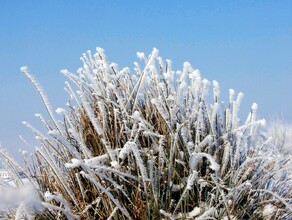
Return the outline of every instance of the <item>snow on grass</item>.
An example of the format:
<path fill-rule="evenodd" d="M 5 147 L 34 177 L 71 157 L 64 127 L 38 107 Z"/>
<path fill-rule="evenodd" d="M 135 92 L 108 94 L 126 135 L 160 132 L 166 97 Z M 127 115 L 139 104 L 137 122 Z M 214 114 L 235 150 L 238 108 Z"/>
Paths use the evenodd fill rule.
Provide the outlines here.
<path fill-rule="evenodd" d="M 24 218 L 111 219 L 241 219 L 254 218 L 290 219 L 291 215 L 291 154 L 283 155 L 289 147 L 289 142 L 276 139 L 284 133 L 278 129 L 270 129 L 267 135 L 263 129 L 266 120 L 257 119 L 257 105 L 253 104 L 249 115 L 245 123 L 241 123 L 238 114 L 243 93 L 236 95 L 233 89 L 229 89 L 229 105 L 224 107 L 220 99 L 220 86 L 216 80 L 212 84 L 187 62 L 183 63 L 183 70 L 177 72 L 172 69 L 170 60 L 163 61 L 155 47 L 149 57 L 141 52 L 136 53 L 140 61 L 135 63 L 134 73 L 128 67 L 119 70 L 117 64 L 108 62 L 103 49 L 97 48 L 95 55 L 89 51 L 81 56 L 82 66 L 75 75 L 67 70 L 61 71 L 73 84 L 66 82 L 65 90 L 70 96 L 65 108 L 57 108 L 56 113 L 62 116 L 64 121 L 57 121 L 44 92 L 26 67 L 21 69 L 37 89 L 46 107 L 50 121 L 46 121 L 40 114 L 36 114 L 48 132 L 44 135 L 26 121 L 25 125 L 35 134 L 40 143 L 32 155 L 23 154 L 24 166 L 20 166 L 5 151 L 1 150 L 2 162 L 9 173 L 17 190 L 22 191 L 23 181 L 19 171 L 29 180 L 33 194 L 32 203 L 27 203 L 28 195 L 18 199 L 18 203 L 5 203 L 1 213 L 5 217 Z M 213 102 L 209 103 L 209 90 L 213 91 Z M 268 136 L 276 137 L 272 143 Z M 7 187 L 1 182 L 1 187 Z"/>

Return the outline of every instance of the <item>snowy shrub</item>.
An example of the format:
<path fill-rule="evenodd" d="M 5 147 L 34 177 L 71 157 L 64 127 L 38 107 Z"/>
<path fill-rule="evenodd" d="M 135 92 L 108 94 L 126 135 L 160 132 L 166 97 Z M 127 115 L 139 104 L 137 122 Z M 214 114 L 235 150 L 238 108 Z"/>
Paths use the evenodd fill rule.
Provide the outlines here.
<path fill-rule="evenodd" d="M 274 120 L 269 123 L 266 129 L 267 131 L 267 135 L 271 137 L 272 137 L 272 142 L 279 152 L 279 153 L 283 155 L 287 155 L 291 156 L 292 152 L 292 125 L 285 122 L 279 119 L 275 120 Z"/>
<path fill-rule="evenodd" d="M 208 95 L 211 83 L 188 63 L 184 63 L 182 71 L 173 71 L 170 60 L 163 61 L 155 48 L 148 57 L 143 53 L 137 53 L 140 62 L 135 62 L 134 74 L 127 68 L 119 69 L 116 64 L 108 62 L 103 50 L 99 47 L 94 55 L 89 51 L 81 57 L 84 66 L 74 74 L 66 70 L 60 71 L 74 84 L 74 88 L 67 81 L 65 89 L 70 96 L 66 108 L 58 108 L 56 112 L 62 117 L 62 121 L 57 120 L 43 91 L 25 66 L 20 70 L 29 78 L 39 93 L 48 112 L 49 120 L 45 120 L 40 114 L 36 114 L 47 130 L 47 134 L 43 134 L 27 122 L 23 123 L 32 130 L 40 144 L 32 155 L 24 154 L 25 167 L 21 167 L 1 150 L 5 167 L 12 173 L 17 187 L 23 180 L 16 175 L 18 171 L 23 172 L 30 181 L 37 195 L 36 203 L 39 211 L 35 218 L 40 216 L 49 219 L 63 218 L 72 219 L 202 219 L 288 219 L 292 217 L 291 196 L 291 170 L 288 170 L 289 158 L 284 159 L 268 150 L 270 139 L 266 139 L 261 130 L 266 121 L 256 119 L 257 104 L 253 104 L 245 124 L 239 121 L 238 112 L 243 94 L 237 94 L 230 88 L 229 103 L 225 106 L 219 101 L 220 89 L 216 81 L 212 81 L 213 93 L 212 100 Z M 20 218 L 28 216 L 28 205 L 25 209 L 18 208 L 14 215 Z M 30 215 L 37 210 L 31 209 Z M 9 216 L 13 215 L 10 209 Z"/>

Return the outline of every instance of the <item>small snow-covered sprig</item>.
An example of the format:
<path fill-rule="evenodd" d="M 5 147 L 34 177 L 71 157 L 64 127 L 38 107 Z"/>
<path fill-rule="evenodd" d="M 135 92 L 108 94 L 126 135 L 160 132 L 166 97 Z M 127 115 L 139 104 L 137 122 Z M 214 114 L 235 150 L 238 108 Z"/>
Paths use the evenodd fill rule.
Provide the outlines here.
<path fill-rule="evenodd" d="M 38 92 L 40 95 L 46 109 L 49 115 L 52 120 L 52 121 L 60 133 L 61 133 L 61 129 L 54 116 L 53 111 L 52 112 L 51 106 L 43 90 L 39 84 L 35 79 L 32 74 L 31 75 L 27 66 L 24 66 L 20 68 L 21 72 L 23 72 L 28 78 L 35 87 Z"/>

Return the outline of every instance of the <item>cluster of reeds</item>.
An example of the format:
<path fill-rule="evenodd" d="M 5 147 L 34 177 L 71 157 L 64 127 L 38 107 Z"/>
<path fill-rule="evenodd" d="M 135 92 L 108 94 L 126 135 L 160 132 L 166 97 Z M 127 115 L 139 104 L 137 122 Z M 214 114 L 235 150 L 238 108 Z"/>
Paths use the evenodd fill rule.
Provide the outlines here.
<path fill-rule="evenodd" d="M 13 176 L 16 185 L 21 185 L 22 179 L 16 175 L 20 171 L 25 174 L 33 186 L 36 194 L 35 201 L 23 202 L 13 211 L 6 211 L 6 217 L 28 218 L 69 219 L 217 219 L 287 219 L 292 217 L 291 198 L 291 173 L 289 169 L 289 158 L 283 159 L 274 154 L 269 140 L 260 132 L 265 120 L 256 120 L 256 103 L 252 106 L 251 111 L 245 123 L 240 122 L 237 115 L 243 94 L 239 93 L 236 98 L 234 90 L 230 90 L 229 103 L 225 107 L 219 100 L 219 84 L 213 80 L 213 99 L 208 98 L 209 81 L 202 78 L 199 71 L 193 69 L 189 63 L 184 63 L 182 71 L 173 71 L 170 60 L 163 61 L 155 48 L 149 56 L 137 52 L 140 61 L 135 63 L 135 72 L 131 73 L 129 68 L 118 69 L 116 64 L 108 62 L 102 49 L 98 48 L 94 55 L 89 51 L 81 57 L 83 65 L 74 75 L 67 70 L 60 71 L 73 83 L 76 90 L 66 81 L 66 89 L 70 98 L 65 109 L 59 107 L 56 112 L 62 116 L 61 122 L 56 119 L 44 93 L 26 67 L 20 69 L 31 81 L 41 96 L 49 115 L 48 122 L 40 114 L 36 115 L 44 125 L 48 132 L 44 134 L 25 121 L 41 144 L 32 155 L 24 154 L 25 166 L 21 167 L 3 151 L 1 153 L 4 163 Z"/>

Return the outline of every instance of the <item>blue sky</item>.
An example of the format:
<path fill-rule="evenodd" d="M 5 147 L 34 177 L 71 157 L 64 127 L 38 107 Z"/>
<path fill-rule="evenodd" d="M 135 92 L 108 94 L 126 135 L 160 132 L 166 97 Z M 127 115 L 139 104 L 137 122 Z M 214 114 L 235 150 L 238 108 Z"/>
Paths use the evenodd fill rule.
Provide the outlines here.
<path fill-rule="evenodd" d="M 200 69 L 204 78 L 220 81 L 222 98 L 226 100 L 229 88 L 234 88 L 237 92 L 242 91 L 245 95 L 240 113 L 242 117 L 246 116 L 252 103 L 256 102 L 259 106 L 259 116 L 268 119 L 275 116 L 282 117 L 288 122 L 292 122 L 292 1 L 187 1 L 116 1 L 70 0 L 31 1 L 1 0 L 0 15 L 0 141 L 13 154 L 24 146 L 17 136 L 21 133 L 27 140 L 32 140 L 33 136 L 21 123 L 24 119 L 39 127 L 40 123 L 34 117 L 35 112 L 45 114 L 45 110 L 34 88 L 18 69 L 26 64 L 44 88 L 54 108 L 65 105 L 67 95 L 63 90 L 65 78 L 59 73 L 61 69 L 66 68 L 74 72 L 81 64 L 79 58 L 83 52 L 89 49 L 94 50 L 96 46 L 103 47 L 106 51 L 109 60 L 116 62 L 121 67 L 126 66 L 133 67 L 137 51 L 150 52 L 154 46 L 159 49 L 162 57 L 172 59 L 175 69 L 181 69 L 183 61 L 189 61 L 194 67 Z"/>

